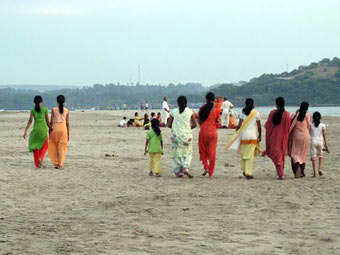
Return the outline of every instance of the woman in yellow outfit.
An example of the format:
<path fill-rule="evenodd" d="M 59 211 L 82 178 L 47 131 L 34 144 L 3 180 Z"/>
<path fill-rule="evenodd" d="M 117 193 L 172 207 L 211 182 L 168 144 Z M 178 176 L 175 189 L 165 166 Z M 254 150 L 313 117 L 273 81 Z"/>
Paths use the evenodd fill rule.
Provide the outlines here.
<path fill-rule="evenodd" d="M 50 135 L 49 145 L 48 149 L 48 153 L 51 161 L 56 169 L 62 169 L 63 167 L 66 154 L 67 150 L 67 144 L 69 140 L 69 111 L 64 107 L 65 99 L 64 95 L 59 95 L 57 98 L 58 107 L 54 107 L 51 112 L 51 121 L 50 126 L 52 127 L 52 131 Z"/>
<path fill-rule="evenodd" d="M 261 129 L 260 114 L 254 108 L 254 99 L 248 98 L 245 103 L 245 108 L 243 108 L 239 123 L 237 129 L 236 127 L 237 132 L 233 135 L 227 144 L 226 149 L 229 149 L 234 144 L 235 144 L 241 156 L 241 170 L 243 171 L 243 175 L 248 179 L 253 179 L 253 168 L 254 158 L 260 154 Z"/>

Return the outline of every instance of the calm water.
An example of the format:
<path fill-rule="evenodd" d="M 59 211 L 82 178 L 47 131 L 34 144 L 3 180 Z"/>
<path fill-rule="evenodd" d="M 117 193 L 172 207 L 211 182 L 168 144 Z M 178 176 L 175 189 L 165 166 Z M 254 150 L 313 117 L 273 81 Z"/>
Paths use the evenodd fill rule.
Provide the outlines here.
<path fill-rule="evenodd" d="M 312 115 L 315 111 L 319 111 L 320 112 L 322 116 L 327 116 L 336 117 L 340 116 L 340 107 L 309 107 L 309 111 Z M 256 107 L 256 108 L 260 113 L 260 114 L 265 116 L 268 115 L 271 110 L 275 108 L 273 107 Z M 290 112 L 291 113 L 293 113 L 300 107 L 296 106 L 290 106 L 286 107 L 286 110 Z M 239 113 L 243 112 L 242 111 L 242 108 L 239 108 L 237 107 L 232 110 Z"/>

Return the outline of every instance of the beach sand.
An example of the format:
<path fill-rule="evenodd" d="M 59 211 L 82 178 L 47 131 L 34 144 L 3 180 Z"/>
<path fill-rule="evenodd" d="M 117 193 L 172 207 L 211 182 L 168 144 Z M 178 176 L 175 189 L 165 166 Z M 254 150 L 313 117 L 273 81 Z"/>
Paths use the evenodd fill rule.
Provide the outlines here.
<path fill-rule="evenodd" d="M 170 129 L 162 129 L 164 139 L 163 178 L 148 177 L 148 156 L 144 156 L 145 130 L 136 128 L 117 128 L 119 121 L 123 115 L 132 116 L 132 112 L 125 113 L 117 111 L 70 112 L 71 134 L 64 170 L 55 170 L 46 155 L 47 170 L 35 170 L 32 154 L 28 152 L 28 141 L 21 138 L 29 113 L 0 113 L 0 254 L 340 254 L 340 176 L 339 169 L 340 147 L 336 144 L 340 138 L 339 120 L 335 118 L 324 118 L 323 122 L 328 125 L 327 131 L 331 153 L 325 154 L 324 177 L 312 179 L 312 165 L 308 160 L 305 179 L 294 179 L 288 159 L 285 171 L 287 179 L 283 181 L 277 180 L 274 166 L 268 158 L 256 158 L 254 170 L 255 180 L 247 180 L 241 177 L 239 158 L 234 151 L 225 151 L 223 147 L 233 130 L 219 130 L 217 162 L 213 180 L 199 176 L 203 169 L 198 156 L 198 128 L 194 132 L 195 145 L 192 166 L 193 179 L 176 179 L 171 168 L 169 153 L 170 149 Z M 106 158 L 105 153 L 119 153 L 119 157 Z"/>

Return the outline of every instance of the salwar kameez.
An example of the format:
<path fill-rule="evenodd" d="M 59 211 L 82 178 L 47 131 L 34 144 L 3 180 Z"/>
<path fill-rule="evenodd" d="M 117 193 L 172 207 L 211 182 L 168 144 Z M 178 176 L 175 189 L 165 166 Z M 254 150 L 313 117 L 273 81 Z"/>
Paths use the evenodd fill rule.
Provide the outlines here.
<path fill-rule="evenodd" d="M 66 117 L 68 113 L 68 111 L 65 107 L 63 114 L 59 114 L 59 110 L 56 106 L 56 108 L 53 108 L 55 121 L 54 119 L 54 121 L 53 130 L 50 135 L 49 145 L 48 149 L 48 153 L 51 161 L 54 166 L 62 168 L 64 164 L 65 159 L 67 150 L 68 138 L 68 133 L 66 123 Z"/>
<path fill-rule="evenodd" d="M 184 111 L 180 113 L 178 108 L 173 110 L 171 114 L 173 121 L 171 133 L 171 153 L 172 165 L 174 172 L 177 177 L 183 176 L 184 171 L 190 167 L 192 156 L 192 147 L 193 137 L 192 133 L 190 120 L 193 113 L 187 106 Z"/>
<path fill-rule="evenodd" d="M 45 107 L 41 107 L 40 112 L 37 112 L 34 107 L 31 111 L 32 116 L 33 114 L 34 120 L 34 124 L 33 129 L 31 132 L 29 136 L 29 151 L 34 153 L 33 154 L 34 160 L 36 168 L 40 167 L 40 162 L 43 161 L 45 155 L 48 147 L 48 139 L 47 132 L 48 128 L 46 120 L 46 117 L 48 113 L 48 109 Z"/>
<path fill-rule="evenodd" d="M 200 159 L 204 166 L 204 170 L 209 172 L 210 177 L 213 175 L 215 166 L 216 158 L 216 150 L 218 137 L 217 130 L 218 120 L 220 116 L 219 112 L 217 112 L 215 107 L 210 110 L 209 116 L 204 122 L 200 124 L 199 141 L 199 149 Z"/>

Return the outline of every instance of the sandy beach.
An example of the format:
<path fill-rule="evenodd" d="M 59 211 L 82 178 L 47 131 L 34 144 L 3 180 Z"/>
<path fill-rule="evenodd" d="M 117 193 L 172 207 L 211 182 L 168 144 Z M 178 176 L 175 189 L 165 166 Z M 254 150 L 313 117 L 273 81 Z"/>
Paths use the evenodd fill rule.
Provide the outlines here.
<path fill-rule="evenodd" d="M 286 180 L 278 182 L 274 166 L 268 158 L 256 158 L 254 170 L 255 180 L 247 180 L 241 177 L 239 158 L 234 151 L 225 151 L 223 146 L 234 131 L 230 130 L 219 130 L 218 152 L 215 174 L 212 180 L 200 176 L 202 168 L 198 155 L 198 128 L 194 132 L 195 145 L 192 166 L 193 179 L 178 179 L 174 177 L 169 156 L 170 148 L 170 129 L 162 129 L 164 140 L 163 172 L 162 178 L 148 177 L 148 156 L 143 156 L 146 130 L 135 128 L 118 128 L 119 119 L 124 115 L 131 117 L 133 112 L 108 111 L 70 112 L 71 134 L 64 170 L 55 170 L 46 155 L 45 161 L 47 168 L 43 170 L 35 170 L 32 154 L 28 152 L 28 141 L 21 138 L 29 113 L 0 113 L 0 192 L 1 196 L 0 211 L 0 254 L 231 254 L 340 254 L 340 175 L 339 168 L 340 148 L 337 143 L 340 136 L 339 119 L 326 117 L 322 120 L 327 126 L 327 132 L 331 154 L 325 154 L 324 176 L 313 179 L 311 161 L 307 163 L 305 179 L 294 179 L 287 157 L 286 162 Z M 108 153 L 118 153 L 119 157 L 104 157 Z"/>

